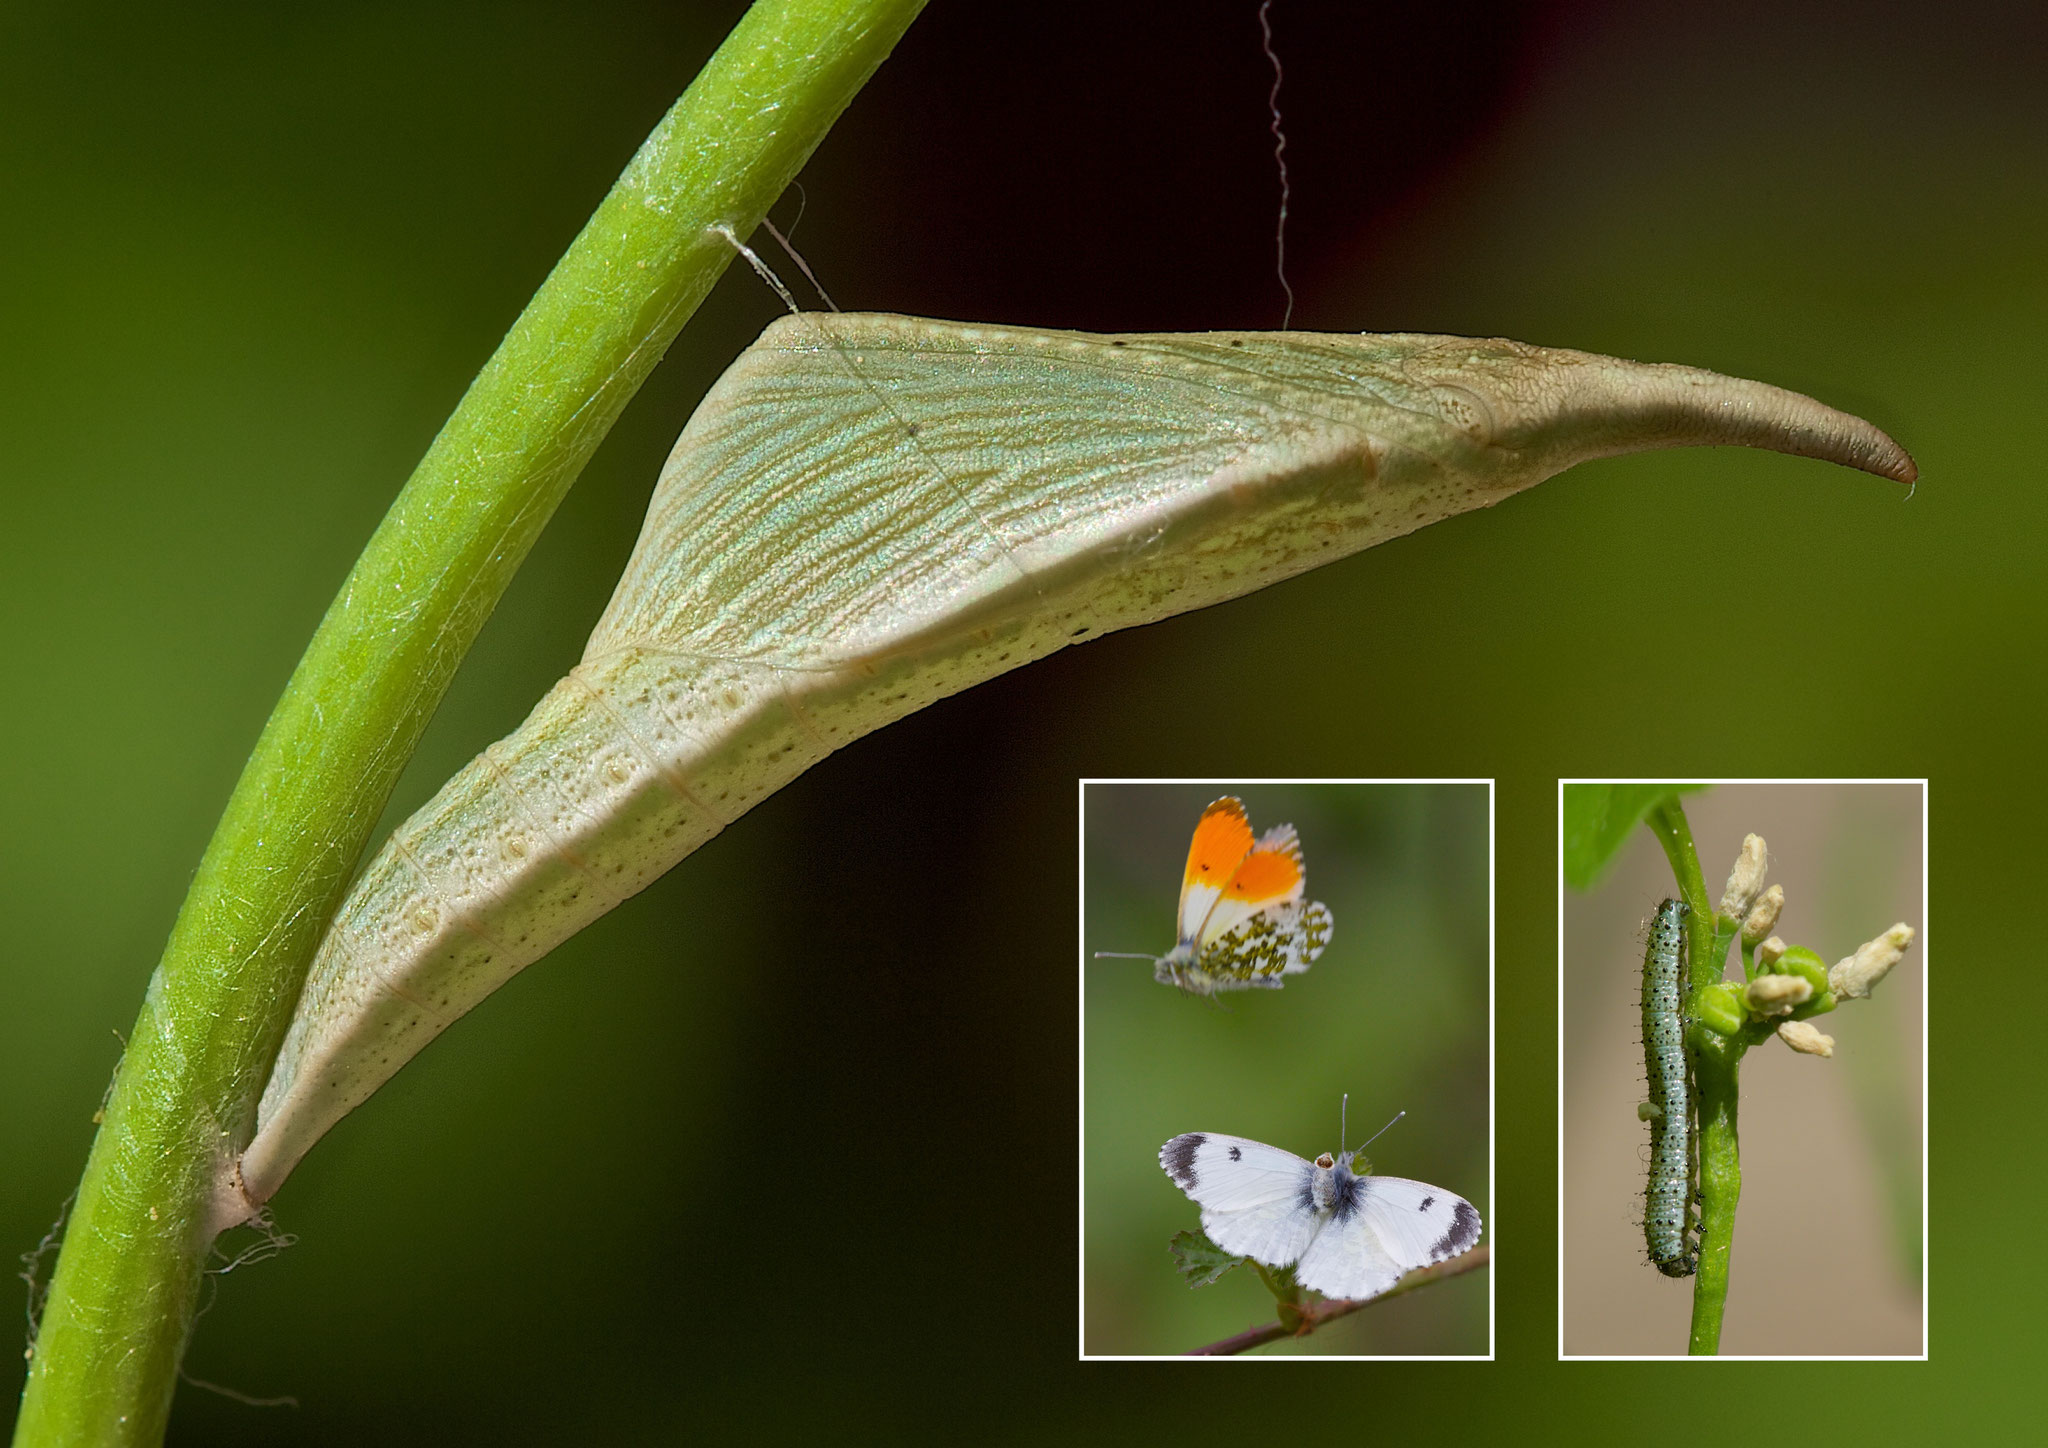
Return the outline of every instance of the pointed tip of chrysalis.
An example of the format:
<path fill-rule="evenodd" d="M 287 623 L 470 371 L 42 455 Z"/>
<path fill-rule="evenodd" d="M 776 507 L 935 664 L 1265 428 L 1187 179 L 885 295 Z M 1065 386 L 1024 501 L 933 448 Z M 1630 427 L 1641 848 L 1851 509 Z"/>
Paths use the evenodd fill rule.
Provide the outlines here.
<path fill-rule="evenodd" d="M 1887 434 L 1873 425 L 1845 414 L 1839 414 L 1856 426 L 1844 430 L 1841 450 L 1827 459 L 1903 484 L 1915 484 L 1919 476 L 1917 464 L 1910 454 Z"/>
<path fill-rule="evenodd" d="M 1726 445 L 1754 447 L 1831 462 L 1906 485 L 1919 477 L 1916 461 L 1893 438 L 1868 421 L 1787 389 L 1684 365 L 1652 363 L 1535 348 L 1526 354 L 1524 394 L 1531 405 L 1522 416 L 1533 440 L 1548 440 L 1570 461 L 1660 448 Z"/>

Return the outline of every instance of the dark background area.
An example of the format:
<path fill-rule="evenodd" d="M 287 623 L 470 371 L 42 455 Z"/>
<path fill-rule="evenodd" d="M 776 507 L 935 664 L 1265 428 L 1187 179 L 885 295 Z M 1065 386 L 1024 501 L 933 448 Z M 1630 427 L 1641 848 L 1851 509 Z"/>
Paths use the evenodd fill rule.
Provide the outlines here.
<path fill-rule="evenodd" d="M 303 1402 L 271 1413 L 181 1390 L 172 1442 L 665 1442 L 686 1434 L 1247 1440 L 1339 1403 L 1381 1435 L 1785 1440 L 2016 1436 L 2037 1333 L 2039 947 L 2028 912 L 2040 855 L 2044 492 L 2038 459 L 2048 158 L 2039 7 L 1956 3 L 1894 11 L 1845 4 L 1280 5 L 1300 327 L 1481 333 L 1708 366 L 1806 390 L 1890 428 L 1922 463 L 1918 492 L 1773 454 L 1691 451 L 1609 461 L 1225 607 L 1092 643 L 943 703 L 836 755 L 474 1013 L 322 1143 L 275 1203 L 296 1248 L 225 1279 L 187 1359 L 194 1376 Z M 0 16 L 0 901 L 0 1244 L 34 1245 L 78 1177 L 96 1105 L 194 864 L 258 727 L 348 564 L 470 376 L 739 6 L 188 8 L 17 5 Z M 1500 1089 L 1493 1219 L 1499 1362 L 1344 1368 L 1316 1383 L 1075 1362 L 1074 780 L 1081 775 L 1498 776 Z M 1556 776 L 1931 775 L 1932 916 L 1911 963 L 1965 969 L 1930 1007 L 1930 1363 L 1744 1367 L 1745 1389 L 1667 1416 L 1657 1365 L 1556 1363 Z M 841 305 L 1060 328 L 1274 327 L 1274 180 L 1255 4 L 939 3 L 857 101 L 808 169 L 800 244 Z M 478 644 L 392 805 L 394 821 L 525 710 L 574 660 L 629 550 L 658 465 L 697 395 L 778 308 L 743 269 L 722 283 L 594 461 Z M 863 887 L 850 859 L 915 876 L 915 898 Z"/>

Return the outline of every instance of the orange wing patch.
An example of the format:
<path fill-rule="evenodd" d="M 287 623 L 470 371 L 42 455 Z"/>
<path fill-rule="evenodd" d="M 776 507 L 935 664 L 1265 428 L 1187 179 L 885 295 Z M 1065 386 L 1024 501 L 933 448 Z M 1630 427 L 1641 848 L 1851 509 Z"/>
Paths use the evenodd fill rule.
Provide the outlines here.
<path fill-rule="evenodd" d="M 1305 865 L 1294 826 L 1282 824 L 1255 839 L 1242 801 L 1228 795 L 1212 802 L 1200 817 L 1191 842 L 1177 914 L 1177 939 L 1173 951 L 1154 959 L 1156 980 L 1199 995 L 1252 987 L 1279 988 L 1282 976 L 1303 971 L 1319 956 L 1330 937 L 1333 918 L 1323 903 L 1304 901 Z"/>
<path fill-rule="evenodd" d="M 1301 847 L 1291 827 L 1283 827 L 1260 842 L 1258 848 L 1245 857 L 1235 876 L 1225 888 L 1224 898 L 1255 904 L 1287 897 L 1300 890 L 1304 877 Z"/>
<path fill-rule="evenodd" d="M 1243 803 L 1235 797 L 1222 797 L 1210 804 L 1203 813 L 1194 831 L 1182 886 L 1206 885 L 1221 891 L 1253 849 L 1253 835 Z"/>

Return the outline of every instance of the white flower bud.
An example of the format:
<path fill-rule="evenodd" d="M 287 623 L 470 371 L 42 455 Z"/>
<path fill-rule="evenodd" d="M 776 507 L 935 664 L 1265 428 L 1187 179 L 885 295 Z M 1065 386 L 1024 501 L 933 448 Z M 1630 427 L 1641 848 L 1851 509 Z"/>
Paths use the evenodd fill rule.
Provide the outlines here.
<path fill-rule="evenodd" d="M 1788 948 L 1783 940 L 1775 936 L 1771 936 L 1758 945 L 1756 951 L 1756 959 L 1759 966 L 1769 966 L 1783 956 Z"/>
<path fill-rule="evenodd" d="M 1772 933 L 1784 905 L 1784 893 L 1781 885 L 1773 884 L 1758 897 L 1742 926 L 1741 937 L 1745 944 L 1754 946 Z"/>
<path fill-rule="evenodd" d="M 1915 936 L 1915 930 L 1900 922 L 1878 937 L 1859 946 L 1854 956 L 1838 962 L 1829 972 L 1830 989 L 1840 1000 L 1868 998 L 1873 988 L 1899 961 Z"/>
<path fill-rule="evenodd" d="M 1767 866 L 1767 849 L 1764 839 L 1754 834 L 1745 835 L 1741 852 L 1728 878 L 1719 907 L 1719 913 L 1739 921 L 1747 917 L 1762 888 Z"/>
<path fill-rule="evenodd" d="M 1832 1057 L 1835 1040 L 1804 1021 L 1786 1021 L 1777 1026 L 1777 1034 L 1790 1048 L 1797 1052 L 1825 1057 Z"/>
<path fill-rule="evenodd" d="M 1812 998 L 1813 992 L 1810 982 L 1800 976 L 1765 974 L 1748 983 L 1744 990 L 1745 1002 L 1749 1010 L 1760 1016 L 1784 1015 Z"/>

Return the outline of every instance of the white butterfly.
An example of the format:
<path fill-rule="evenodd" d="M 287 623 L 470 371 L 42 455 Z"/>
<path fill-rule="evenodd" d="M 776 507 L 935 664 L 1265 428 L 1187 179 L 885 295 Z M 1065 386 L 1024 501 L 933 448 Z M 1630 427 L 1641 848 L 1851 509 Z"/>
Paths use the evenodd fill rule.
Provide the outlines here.
<path fill-rule="evenodd" d="M 1311 1162 L 1278 1148 L 1241 1138 L 1191 1132 L 1173 1138 L 1160 1149 L 1160 1166 L 1201 1209 L 1202 1229 L 1219 1248 L 1271 1267 L 1296 1266 L 1299 1283 L 1328 1297 L 1367 1298 L 1386 1292 L 1408 1271 L 1459 1256 L 1476 1244 L 1483 1225 L 1471 1203 L 1441 1188 L 1413 1180 L 1373 1175 L 1361 1152 L 1324 1153 Z"/>

